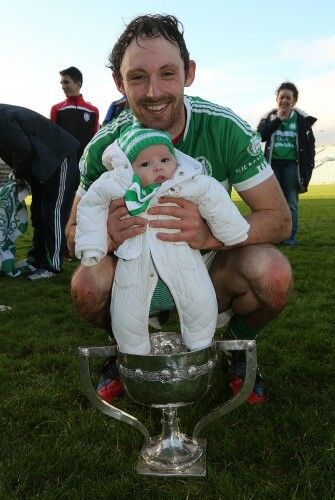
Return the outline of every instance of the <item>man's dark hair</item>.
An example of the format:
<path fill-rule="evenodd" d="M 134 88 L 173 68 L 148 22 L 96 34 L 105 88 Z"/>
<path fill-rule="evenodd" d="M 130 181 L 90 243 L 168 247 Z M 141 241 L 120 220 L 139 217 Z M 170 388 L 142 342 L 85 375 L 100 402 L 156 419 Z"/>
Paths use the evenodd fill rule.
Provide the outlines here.
<path fill-rule="evenodd" d="M 288 81 L 286 81 L 281 84 L 276 91 L 276 93 L 277 97 L 279 93 L 283 90 L 288 90 L 292 91 L 293 95 L 293 97 L 297 102 L 298 98 L 298 90 L 296 86 L 292 83 Z"/>
<path fill-rule="evenodd" d="M 82 85 L 83 81 L 83 76 L 80 70 L 73 66 L 70 67 L 59 72 L 61 76 L 67 75 L 71 77 L 74 82 L 80 82 Z"/>
<path fill-rule="evenodd" d="M 187 49 L 183 35 L 184 31 L 182 23 L 174 16 L 170 15 L 162 15 L 157 14 L 153 15 L 147 15 L 139 16 L 130 22 L 116 43 L 108 59 L 110 64 L 106 65 L 119 77 L 121 77 L 120 69 L 124 55 L 126 49 L 135 38 L 139 46 L 139 40 L 147 38 L 155 39 L 161 37 L 172 43 L 179 48 L 181 57 L 184 63 L 185 74 L 187 75 L 189 67 L 189 53 Z"/>

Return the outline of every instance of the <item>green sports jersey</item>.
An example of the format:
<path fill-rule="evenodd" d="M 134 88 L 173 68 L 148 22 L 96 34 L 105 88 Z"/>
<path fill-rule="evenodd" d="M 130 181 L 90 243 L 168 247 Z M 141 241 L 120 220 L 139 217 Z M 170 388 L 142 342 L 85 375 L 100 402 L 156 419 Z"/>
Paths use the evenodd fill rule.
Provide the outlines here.
<path fill-rule="evenodd" d="M 292 111 L 290 118 L 286 120 L 283 120 L 279 128 L 275 132 L 274 137 L 274 141 L 272 153 L 272 160 L 297 160 L 298 156 L 297 145 L 297 117 L 296 112 Z"/>
<path fill-rule="evenodd" d="M 255 186 L 267 179 L 273 174 L 272 169 L 265 159 L 261 147 L 261 137 L 248 124 L 229 109 L 209 102 L 197 97 L 185 96 L 185 105 L 187 118 L 185 130 L 183 136 L 176 144 L 176 148 L 201 162 L 206 173 L 221 182 L 230 193 L 232 185 L 239 192 Z M 103 152 L 115 139 L 119 137 L 123 129 L 129 127 L 133 122 L 132 110 L 125 110 L 114 120 L 100 130 L 94 137 L 86 148 L 80 162 L 81 179 L 78 194 L 82 195 L 97 178 L 106 170 L 101 160 Z"/>

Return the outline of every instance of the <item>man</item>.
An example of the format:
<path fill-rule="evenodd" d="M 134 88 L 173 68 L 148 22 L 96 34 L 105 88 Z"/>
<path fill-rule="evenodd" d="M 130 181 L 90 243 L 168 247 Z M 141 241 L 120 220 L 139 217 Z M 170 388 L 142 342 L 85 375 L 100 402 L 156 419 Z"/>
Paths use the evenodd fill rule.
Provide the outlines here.
<path fill-rule="evenodd" d="M 111 103 L 108 109 L 105 117 L 102 123 L 102 127 L 108 124 L 109 122 L 118 117 L 121 112 L 128 107 L 127 105 L 126 96 L 122 96 L 122 97 L 116 100 Z"/>
<path fill-rule="evenodd" d="M 156 238 L 170 242 L 187 242 L 191 248 L 203 250 L 217 297 L 219 316 L 217 326 L 221 327 L 230 319 L 227 334 L 239 338 L 254 339 L 265 325 L 281 312 L 289 298 L 292 277 L 290 265 L 280 251 L 269 244 L 282 242 L 290 233 L 291 227 L 289 210 L 277 181 L 261 150 L 259 135 L 251 130 L 250 126 L 230 110 L 198 98 L 184 96 L 184 87 L 190 87 L 195 77 L 196 63 L 190 59 L 183 36 L 182 26 L 174 16 L 148 15 L 136 18 L 129 24 L 115 45 L 109 59 L 117 89 L 125 95 L 130 109 L 122 112 L 119 117 L 100 131 L 85 152 L 81 182 L 67 227 L 68 245 L 73 248 L 76 218 L 76 208 L 81 196 L 104 170 L 101 159 L 104 149 L 120 135 L 120 130 L 133 122 L 134 115 L 144 126 L 168 131 L 177 149 L 201 161 L 208 174 L 213 176 L 230 191 L 233 185 L 250 208 L 250 212 L 246 217 L 250 227 L 248 241 L 231 250 L 216 240 L 202 219 L 196 206 L 189 201 L 167 197 L 160 200 L 161 205 L 149 209 L 149 220 L 137 216 L 125 218 L 128 213 L 123 200 L 116 200 L 111 203 L 108 225 L 110 253 L 94 268 L 79 267 L 72 278 L 72 295 L 76 309 L 82 316 L 95 325 L 107 328 L 110 323 L 108 307 L 116 262 L 112 253 L 129 237 L 145 232 L 147 225 L 161 229 Z M 244 360 L 240 352 L 232 361 L 231 387 L 234 393 L 238 392 L 243 382 L 244 372 Z M 258 403 L 266 400 L 265 386 L 258 374 L 254 389 L 249 398 L 249 402 Z M 178 230 L 173 233 L 164 232 L 165 228 Z M 161 318 L 166 314 L 163 302 Z"/>
<path fill-rule="evenodd" d="M 50 118 L 55 123 L 75 137 L 80 142 L 80 146 L 77 151 L 77 160 L 79 161 L 87 144 L 99 129 L 99 112 L 97 108 L 90 103 L 85 101 L 80 91 L 83 83 L 83 77 L 81 72 L 76 68 L 72 66 L 64 70 L 60 71 L 61 78 L 60 82 L 66 98 L 66 100 L 52 106 Z"/>
<path fill-rule="evenodd" d="M 28 182 L 31 188 L 32 199 L 31 208 L 31 219 L 34 230 L 32 247 L 29 249 L 27 262 L 38 270 L 28 278 L 34 280 L 53 277 L 61 272 L 61 257 L 66 250 L 65 229 L 79 180 L 79 175 L 76 154 L 78 142 L 75 138 L 43 116 L 27 108 L 5 104 L 0 104 L 0 157 L 13 169 L 14 181 L 18 184 L 24 180 Z"/>

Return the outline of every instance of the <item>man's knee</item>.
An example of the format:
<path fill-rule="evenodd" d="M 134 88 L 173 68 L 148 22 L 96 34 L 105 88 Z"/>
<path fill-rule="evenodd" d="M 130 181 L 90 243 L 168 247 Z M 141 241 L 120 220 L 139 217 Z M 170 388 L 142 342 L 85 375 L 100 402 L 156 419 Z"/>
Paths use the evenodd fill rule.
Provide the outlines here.
<path fill-rule="evenodd" d="M 236 308 L 238 303 L 241 310 L 246 311 L 261 304 L 270 312 L 275 315 L 283 309 L 289 298 L 292 285 L 292 272 L 289 262 L 279 250 L 270 245 L 252 245 L 224 252 L 218 252 L 209 271 L 217 294 L 219 307 L 223 311 L 229 308 L 233 302 Z"/>
<path fill-rule="evenodd" d="M 114 275 L 115 265 L 114 259 L 109 256 L 107 256 L 95 266 L 86 267 L 81 265 L 77 269 L 72 276 L 71 285 L 72 296 L 73 295 L 85 298 L 85 297 L 110 295 Z"/>
<path fill-rule="evenodd" d="M 96 294 L 96 288 L 93 280 L 89 279 L 86 272 L 85 274 L 85 268 L 79 267 L 72 277 L 71 284 L 71 294 L 74 307 L 78 314 L 84 318 L 90 321 L 90 317 L 95 306 L 94 305 L 97 299 Z"/>
<path fill-rule="evenodd" d="M 111 258 L 100 266 L 101 263 L 91 268 L 89 267 L 80 266 L 75 272 L 71 281 L 71 293 L 74 307 L 79 314 L 85 319 L 96 326 L 106 328 L 110 328 L 110 313 L 109 313 L 112 282 L 114 274 L 114 267 Z"/>
<path fill-rule="evenodd" d="M 270 310 L 275 313 L 281 312 L 287 303 L 289 299 L 292 288 L 292 270 L 288 260 L 279 250 L 273 247 L 269 247 L 263 252 L 260 269 L 259 282 L 262 287 L 265 294 L 267 305 Z"/>
<path fill-rule="evenodd" d="M 85 267 L 81 266 L 75 271 L 72 277 L 71 282 L 71 292 L 73 298 L 78 297 L 78 298 L 83 297 L 81 298 L 87 297 L 94 294 L 96 287 L 95 282 L 91 279 L 89 275 L 86 271 Z"/>

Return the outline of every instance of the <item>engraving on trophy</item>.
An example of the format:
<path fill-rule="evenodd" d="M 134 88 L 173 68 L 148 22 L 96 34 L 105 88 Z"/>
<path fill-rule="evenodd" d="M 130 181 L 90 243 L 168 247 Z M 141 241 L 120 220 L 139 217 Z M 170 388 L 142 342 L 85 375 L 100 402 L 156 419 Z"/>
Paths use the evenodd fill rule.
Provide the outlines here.
<path fill-rule="evenodd" d="M 134 378 L 137 382 L 152 381 L 159 381 L 162 383 L 171 383 L 179 380 L 188 379 L 193 380 L 200 376 L 204 375 L 213 371 L 215 364 L 215 359 L 210 359 L 207 363 L 201 366 L 196 366 L 192 365 L 185 370 L 176 370 L 164 369 L 159 372 L 153 372 L 145 371 L 140 368 L 130 369 L 125 366 L 121 363 L 118 366 L 120 374 L 126 378 Z"/>

